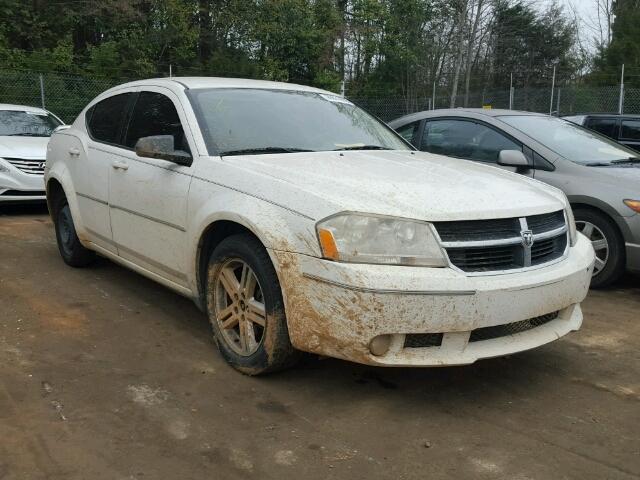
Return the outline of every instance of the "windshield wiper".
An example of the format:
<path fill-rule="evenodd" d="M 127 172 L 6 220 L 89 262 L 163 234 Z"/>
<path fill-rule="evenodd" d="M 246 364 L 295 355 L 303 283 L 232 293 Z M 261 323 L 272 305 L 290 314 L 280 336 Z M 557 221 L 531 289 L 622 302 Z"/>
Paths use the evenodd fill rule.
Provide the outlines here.
<path fill-rule="evenodd" d="M 32 133 L 15 133 L 11 134 L 4 135 L 6 136 L 18 136 L 37 137 L 48 137 L 49 135 L 40 134 Z"/>
<path fill-rule="evenodd" d="M 226 151 L 220 152 L 220 156 L 246 155 L 263 154 L 288 153 L 309 152 L 313 152 L 313 150 L 305 149 L 294 148 L 280 147 L 263 147 L 261 148 L 253 148 L 233 150 Z"/>
<path fill-rule="evenodd" d="M 611 164 L 627 164 L 640 163 L 640 158 L 636 157 L 630 157 L 626 159 L 613 160 L 612 159 Z"/>
<path fill-rule="evenodd" d="M 359 145 L 350 145 L 335 149 L 334 151 L 338 151 L 359 150 L 391 150 L 391 148 L 386 147 L 378 145 L 361 145 L 357 144 Z"/>
<path fill-rule="evenodd" d="M 585 166 L 590 167 L 606 167 L 614 165 L 610 162 L 590 162 L 592 163 L 588 163 L 584 164 Z"/>

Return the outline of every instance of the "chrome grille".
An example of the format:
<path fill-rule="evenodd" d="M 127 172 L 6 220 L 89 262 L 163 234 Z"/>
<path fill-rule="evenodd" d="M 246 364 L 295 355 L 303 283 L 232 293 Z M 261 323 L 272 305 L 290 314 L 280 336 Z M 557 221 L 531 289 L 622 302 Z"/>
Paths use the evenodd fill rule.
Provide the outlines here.
<path fill-rule="evenodd" d="M 451 263 L 465 272 L 491 272 L 518 269 L 546 264 L 563 256 L 568 244 L 568 232 L 564 212 L 561 210 L 556 212 L 526 217 L 489 220 L 475 220 L 452 222 L 435 222 L 435 227 Z"/>
<path fill-rule="evenodd" d="M 40 175 L 44 174 L 45 159 L 32 159 L 12 158 L 8 158 L 4 157 L 4 159 L 18 169 L 27 174 Z"/>

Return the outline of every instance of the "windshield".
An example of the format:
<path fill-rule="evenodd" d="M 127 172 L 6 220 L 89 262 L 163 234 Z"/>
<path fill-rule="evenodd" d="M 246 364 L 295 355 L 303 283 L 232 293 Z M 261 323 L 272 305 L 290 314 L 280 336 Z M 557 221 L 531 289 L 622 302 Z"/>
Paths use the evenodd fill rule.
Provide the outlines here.
<path fill-rule="evenodd" d="M 376 119 L 340 96 L 320 93 L 283 90 L 251 89 L 197 89 L 188 91 L 210 154 L 215 155 L 278 153 L 312 151 L 383 149 L 404 150 L 411 149 L 395 133 Z"/>
<path fill-rule="evenodd" d="M 62 123 L 48 113 L 40 112 L 5 110 L 0 110 L 0 136 L 26 136 L 49 137 L 55 128 Z"/>
<path fill-rule="evenodd" d="M 585 165 L 596 164 L 608 164 L 612 162 L 638 157 L 638 153 L 623 146 L 596 133 L 578 126 L 568 121 L 546 116 L 522 116 L 500 116 L 499 118 L 563 157 L 576 163 Z"/>

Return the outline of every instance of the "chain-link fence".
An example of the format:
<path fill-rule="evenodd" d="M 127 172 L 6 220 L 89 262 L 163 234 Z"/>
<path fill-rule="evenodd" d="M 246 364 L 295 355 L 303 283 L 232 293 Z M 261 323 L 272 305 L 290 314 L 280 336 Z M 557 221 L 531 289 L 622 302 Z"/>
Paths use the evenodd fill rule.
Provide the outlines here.
<path fill-rule="evenodd" d="M 512 100 L 509 90 L 476 92 L 470 93 L 466 102 L 464 95 L 457 95 L 455 107 L 467 106 L 471 108 L 489 107 L 495 109 L 509 109 L 547 113 L 558 115 L 570 115 L 582 113 L 615 113 L 619 112 L 620 86 L 569 85 L 555 88 L 551 98 L 551 88 L 540 88 L 514 89 Z M 379 94 L 369 95 L 350 95 L 347 90 L 346 96 L 359 105 L 385 121 L 422 110 L 449 108 L 451 100 L 449 95 L 428 96 L 417 96 L 410 99 Z M 623 112 L 629 114 L 640 114 L 640 88 L 626 88 L 624 92 Z"/>
<path fill-rule="evenodd" d="M 67 122 L 72 122 L 78 114 L 90 100 L 102 92 L 114 86 L 127 81 L 126 79 L 110 79 L 102 77 L 56 73 L 41 73 L 26 71 L 6 71 L 0 71 L 0 103 L 7 103 L 32 106 L 43 107 L 51 111 Z"/>
<path fill-rule="evenodd" d="M 10 103 L 33 106 L 43 106 L 58 115 L 66 122 L 71 122 L 88 102 L 103 91 L 131 79 L 117 79 L 86 75 L 77 75 L 65 73 L 41 73 L 29 71 L 12 71 L 2 70 L 0 74 L 0 103 Z M 471 91 L 468 96 L 463 93 L 457 94 L 455 106 L 484 107 L 524 110 L 565 115 L 581 113 L 615 112 L 619 110 L 620 86 L 591 86 L 584 84 L 558 86 L 552 90 L 550 84 L 548 88 L 514 88 L 512 92 L 508 90 L 486 91 Z M 361 94 L 346 89 L 345 96 L 385 121 L 418 111 L 449 107 L 451 99 L 443 86 L 434 97 L 432 91 L 419 92 L 411 97 L 390 95 L 380 92 Z M 640 113 L 640 88 L 626 88 L 624 93 L 623 112 L 628 113 Z"/>

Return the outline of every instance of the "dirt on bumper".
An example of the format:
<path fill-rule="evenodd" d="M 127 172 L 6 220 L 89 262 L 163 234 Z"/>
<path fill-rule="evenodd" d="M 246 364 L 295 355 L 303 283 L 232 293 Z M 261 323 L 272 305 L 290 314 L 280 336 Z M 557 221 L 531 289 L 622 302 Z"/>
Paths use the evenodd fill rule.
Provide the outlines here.
<path fill-rule="evenodd" d="M 469 364 L 479 359 L 509 354 L 543 345 L 581 327 L 582 315 L 579 305 L 588 291 L 594 255 L 589 244 L 581 239 L 566 260 L 550 266 L 521 273 L 489 276 L 467 276 L 449 269 L 343 264 L 288 252 L 272 251 L 282 285 L 291 339 L 297 349 L 371 365 L 406 366 L 427 366 Z M 474 329 L 517 322 L 556 312 L 558 317 L 540 327 L 513 335 L 472 343 L 468 339 Z M 442 344 L 436 347 L 404 348 L 406 334 L 442 333 Z M 372 355 L 369 343 L 379 335 L 390 335 L 390 347 L 385 355 Z"/>

